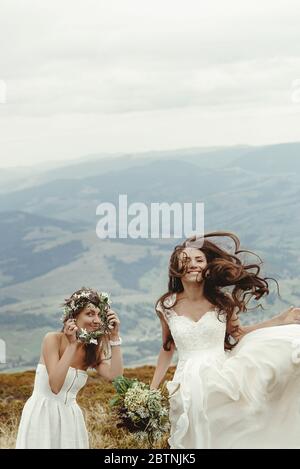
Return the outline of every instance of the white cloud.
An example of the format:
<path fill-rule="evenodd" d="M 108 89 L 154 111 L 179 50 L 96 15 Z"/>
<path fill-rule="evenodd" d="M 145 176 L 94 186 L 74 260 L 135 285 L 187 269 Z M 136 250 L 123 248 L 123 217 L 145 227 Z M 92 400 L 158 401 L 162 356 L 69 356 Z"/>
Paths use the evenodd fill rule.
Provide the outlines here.
<path fill-rule="evenodd" d="M 198 0 L 151 0 L 90 0 L 64 1 L 1 0 L 0 41 L 3 46 L 0 62 L 0 78 L 7 86 L 6 104 L 0 104 L 0 139 L 2 159 L 1 165 L 28 163 L 40 160 L 76 157 L 89 152 L 143 150 L 183 146 L 272 142 L 298 139 L 299 103 L 291 99 L 291 86 L 300 76 L 299 1 L 243 0 L 213 0 L 209 2 Z M 258 124 L 263 113 L 268 114 L 269 124 L 262 133 Z M 199 132 L 195 121 L 205 127 L 205 133 Z"/>

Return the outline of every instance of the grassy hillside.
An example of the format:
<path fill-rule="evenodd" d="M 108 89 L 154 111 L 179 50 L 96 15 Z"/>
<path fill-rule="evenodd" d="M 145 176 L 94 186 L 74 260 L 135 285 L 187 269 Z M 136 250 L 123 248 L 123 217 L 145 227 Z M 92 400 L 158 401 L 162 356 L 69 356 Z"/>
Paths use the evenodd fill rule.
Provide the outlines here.
<path fill-rule="evenodd" d="M 90 448 L 148 448 L 149 446 L 142 442 L 137 442 L 133 435 L 121 428 L 117 428 L 115 419 L 108 404 L 109 400 L 115 393 L 113 385 L 98 377 L 96 373 L 92 371 L 89 374 L 89 378 L 86 386 L 79 392 L 77 400 L 83 411 L 89 435 Z M 33 369 L 22 373 L 0 373 L 0 449 L 15 448 L 16 436 L 21 414 L 24 404 L 31 394 L 33 387 L 35 372 Z M 136 378 L 148 384 L 150 383 L 154 372 L 154 367 L 150 366 L 144 366 L 142 367 L 125 369 L 124 376 L 131 378 Z M 169 438 L 167 433 L 164 438 L 157 443 L 156 448 L 168 448 L 167 438 Z M 172 379 L 174 372 L 174 367 L 170 367 L 165 379 L 167 380 Z"/>

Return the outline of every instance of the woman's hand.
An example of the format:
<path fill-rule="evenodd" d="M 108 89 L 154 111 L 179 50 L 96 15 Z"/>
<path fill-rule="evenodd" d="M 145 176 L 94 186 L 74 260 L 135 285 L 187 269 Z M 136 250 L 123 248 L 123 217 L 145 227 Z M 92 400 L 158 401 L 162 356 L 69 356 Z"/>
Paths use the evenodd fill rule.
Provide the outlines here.
<path fill-rule="evenodd" d="M 77 327 L 74 319 L 68 319 L 65 323 L 64 327 L 64 331 L 63 331 L 68 340 L 70 344 L 78 342 L 77 341 L 76 332 L 78 331 L 78 327 Z"/>
<path fill-rule="evenodd" d="M 284 311 L 277 316 L 278 319 L 280 324 L 284 325 L 285 324 L 300 324 L 300 308 L 299 308 L 292 306 L 290 308 L 285 311 Z"/>
<path fill-rule="evenodd" d="M 120 325 L 120 321 L 116 313 L 111 309 L 109 309 L 107 313 L 107 317 L 110 325 L 110 331 L 109 336 L 110 338 L 115 337 L 119 337 Z"/>

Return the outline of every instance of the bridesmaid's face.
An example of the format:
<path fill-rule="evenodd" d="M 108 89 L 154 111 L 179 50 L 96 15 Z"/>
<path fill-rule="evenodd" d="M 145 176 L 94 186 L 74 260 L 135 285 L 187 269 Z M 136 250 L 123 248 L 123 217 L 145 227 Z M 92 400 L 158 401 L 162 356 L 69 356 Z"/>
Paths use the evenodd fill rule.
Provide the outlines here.
<path fill-rule="evenodd" d="M 99 315 L 100 311 L 97 307 L 92 304 L 89 304 L 80 312 L 76 319 L 76 325 L 81 328 L 84 328 L 89 332 L 93 331 L 98 329 L 101 323 L 101 321 Z"/>
<path fill-rule="evenodd" d="M 201 273 L 203 269 L 207 266 L 207 262 L 205 254 L 201 250 L 194 248 L 186 248 L 179 254 L 179 268 L 186 264 L 187 268 L 186 274 L 180 279 L 184 282 L 201 282 L 203 278 Z"/>

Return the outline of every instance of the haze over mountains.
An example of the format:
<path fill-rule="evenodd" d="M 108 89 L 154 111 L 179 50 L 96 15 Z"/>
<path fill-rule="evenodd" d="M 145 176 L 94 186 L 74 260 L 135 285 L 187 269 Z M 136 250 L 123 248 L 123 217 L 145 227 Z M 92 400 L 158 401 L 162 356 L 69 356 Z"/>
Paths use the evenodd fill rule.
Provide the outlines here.
<path fill-rule="evenodd" d="M 101 202 L 111 202 L 118 209 L 119 194 L 127 194 L 129 204 L 142 201 L 149 208 L 151 203 L 203 202 L 205 210 L 205 231 L 233 231 L 239 236 L 242 248 L 253 250 L 264 259 L 263 274 L 278 279 L 282 300 L 277 297 L 275 285 L 271 282 L 271 294 L 264 303 L 266 308 L 249 314 L 246 321 L 259 320 L 293 304 L 300 305 L 299 231 L 300 179 L 300 142 L 259 147 L 243 146 L 217 148 L 197 148 L 129 155 L 91 155 L 63 166 L 1 171 L 0 212 L 1 243 L 0 248 L 0 336 L 7 343 L 7 364 L 0 369 L 32 367 L 38 361 L 40 342 L 45 332 L 60 329 L 60 305 L 64 298 L 83 285 L 111 292 L 114 308 L 121 317 L 126 366 L 154 362 L 160 346 L 160 325 L 154 310 L 155 300 L 166 290 L 168 262 L 172 249 L 182 239 L 99 239 L 96 234 L 97 217 L 96 208 Z"/>

